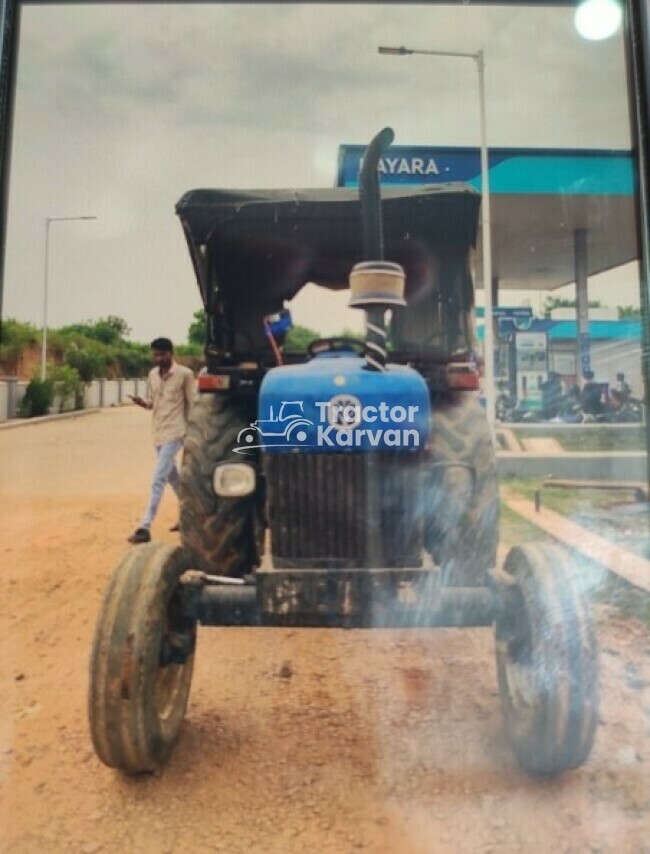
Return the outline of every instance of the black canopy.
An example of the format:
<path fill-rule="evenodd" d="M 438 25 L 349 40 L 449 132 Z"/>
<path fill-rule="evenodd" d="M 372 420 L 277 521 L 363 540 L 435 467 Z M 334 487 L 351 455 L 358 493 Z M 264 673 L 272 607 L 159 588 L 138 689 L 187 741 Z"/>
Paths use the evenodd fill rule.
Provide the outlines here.
<path fill-rule="evenodd" d="M 182 197 L 175 208 L 185 232 L 204 300 L 212 281 L 217 281 L 222 294 L 233 297 L 238 304 L 250 299 L 266 310 L 274 309 L 280 299 L 290 299 L 308 281 L 336 289 L 347 288 L 351 266 L 363 259 L 361 213 L 357 189 L 344 188 L 297 190 L 191 190 Z M 465 256 L 476 241 L 480 195 L 468 185 L 452 183 L 420 188 L 387 188 L 382 191 L 385 258 L 402 264 L 412 285 L 418 285 L 419 271 L 431 256 L 449 253 Z"/>

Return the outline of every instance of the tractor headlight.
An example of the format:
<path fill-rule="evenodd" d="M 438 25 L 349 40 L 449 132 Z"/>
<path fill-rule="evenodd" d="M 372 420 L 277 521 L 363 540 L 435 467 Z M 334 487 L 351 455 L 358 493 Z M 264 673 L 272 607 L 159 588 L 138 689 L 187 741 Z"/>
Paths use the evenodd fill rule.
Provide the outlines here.
<path fill-rule="evenodd" d="M 215 493 L 221 497 L 238 498 L 250 495 L 256 490 L 256 472 L 254 467 L 246 463 L 225 462 L 217 465 L 214 472 L 213 481 Z"/>

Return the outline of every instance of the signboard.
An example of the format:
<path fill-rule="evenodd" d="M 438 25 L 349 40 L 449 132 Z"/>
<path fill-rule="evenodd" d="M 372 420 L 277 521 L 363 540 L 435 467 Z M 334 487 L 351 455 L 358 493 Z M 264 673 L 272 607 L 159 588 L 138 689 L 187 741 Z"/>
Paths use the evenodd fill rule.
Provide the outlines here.
<path fill-rule="evenodd" d="M 542 405 L 542 385 L 548 376 L 545 373 L 520 371 L 517 374 L 517 402 L 528 409 L 541 409 Z"/>
<path fill-rule="evenodd" d="M 513 331 L 519 330 L 524 331 L 531 328 L 533 321 L 533 312 L 531 307 L 503 307 L 499 306 L 492 309 L 493 317 L 497 319 L 499 326 L 499 334 L 507 335 Z"/>
<path fill-rule="evenodd" d="M 568 149 L 519 149 L 489 148 L 488 155 L 491 193 L 572 194 L 576 195 L 601 194 L 633 195 L 634 182 L 631 154 L 625 151 L 588 151 Z M 379 165 L 380 182 L 386 185 L 421 185 L 461 181 L 481 190 L 480 148 L 416 146 L 391 146 Z M 337 186 L 358 187 L 358 177 L 366 145 L 341 144 L 339 148 Z"/>
<path fill-rule="evenodd" d="M 534 320 L 533 311 L 530 306 L 507 307 L 501 306 L 497 306 L 492 309 L 493 318 L 498 322 L 499 336 L 507 336 L 518 331 L 527 331 L 532 327 Z M 483 306 L 478 306 L 475 310 L 477 319 L 484 321 L 485 314 L 485 310 Z M 478 327 L 482 329 L 482 323 Z"/>
<path fill-rule="evenodd" d="M 505 307 L 497 306 L 492 309 L 493 317 L 500 319 L 517 320 L 531 320 L 533 316 L 533 312 L 531 307 L 521 306 L 523 307 Z"/>
<path fill-rule="evenodd" d="M 416 146 L 392 146 L 385 157 L 380 160 L 378 169 L 382 183 L 401 184 L 423 184 L 456 181 L 470 182 L 480 176 L 480 149 L 447 149 Z M 357 186 L 362 160 L 366 147 L 358 145 L 341 145 L 339 149 L 339 163 L 338 186 Z"/>
<path fill-rule="evenodd" d="M 547 378 L 547 333 L 529 332 L 518 332 L 515 339 L 516 355 L 516 374 L 517 396 L 518 401 L 529 408 L 541 408 L 542 395 L 541 390 L 542 385 Z"/>
<path fill-rule="evenodd" d="M 522 332 L 516 335 L 516 348 L 518 352 L 540 352 L 544 353 L 544 361 L 547 347 L 547 335 L 543 332 Z"/>

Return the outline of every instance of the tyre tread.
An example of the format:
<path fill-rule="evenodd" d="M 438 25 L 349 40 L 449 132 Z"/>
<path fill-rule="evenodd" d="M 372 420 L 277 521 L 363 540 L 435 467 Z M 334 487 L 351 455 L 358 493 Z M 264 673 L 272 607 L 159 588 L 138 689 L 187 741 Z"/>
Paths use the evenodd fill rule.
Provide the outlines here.
<path fill-rule="evenodd" d="M 484 411 L 476 399 L 468 393 L 461 393 L 450 399 L 434 403 L 432 418 L 432 446 L 434 462 L 461 462 L 473 467 L 475 472 L 475 489 L 468 508 L 459 516 L 445 494 L 436 494 L 442 491 L 434 489 L 432 504 L 434 509 L 426 527 L 426 546 L 435 561 L 442 569 L 445 584 L 449 586 L 479 586 L 487 583 L 487 572 L 495 566 L 498 541 L 499 513 L 498 482 L 495 453 L 490 430 Z"/>
<path fill-rule="evenodd" d="M 181 682 L 174 706 L 167 720 L 160 720 L 153 706 L 152 680 L 157 672 L 160 640 L 164 625 L 167 602 L 181 573 L 192 566 L 191 556 L 183 548 L 157 543 L 132 548 L 116 567 L 104 598 L 97 623 L 91 659 L 88 708 L 91 737 L 96 753 L 104 764 L 131 774 L 154 770 L 168 755 L 176 739 L 185 711 L 190 689 L 194 658 L 193 651 L 183 666 Z"/>
<path fill-rule="evenodd" d="M 577 767 L 585 762 L 593 746 L 598 719 L 598 658 L 596 638 L 588 606 L 572 582 L 570 558 L 564 549 L 549 543 L 530 543 L 511 550 L 503 570 L 516 579 L 528 620 L 533 652 L 536 657 L 535 676 L 538 700 L 523 728 L 508 692 L 507 678 L 505 674 L 507 653 L 497 643 L 497 661 L 500 687 L 508 732 L 518 759 L 523 768 L 534 773 L 555 775 Z"/>
<path fill-rule="evenodd" d="M 212 484 L 213 473 L 217 463 L 229 459 L 243 459 L 234 453 L 238 433 L 251 422 L 243 410 L 218 396 L 206 395 L 198 400 L 193 409 L 185 443 L 180 487 L 181 509 L 181 541 L 194 555 L 199 568 L 222 575 L 240 576 L 249 571 L 257 558 L 252 520 L 255 509 L 255 498 L 223 499 L 215 495 Z"/>

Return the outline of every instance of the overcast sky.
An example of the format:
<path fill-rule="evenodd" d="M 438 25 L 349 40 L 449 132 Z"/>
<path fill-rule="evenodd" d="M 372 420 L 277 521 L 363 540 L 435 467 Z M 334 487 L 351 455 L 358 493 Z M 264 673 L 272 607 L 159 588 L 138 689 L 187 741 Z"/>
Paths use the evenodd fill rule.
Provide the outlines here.
<path fill-rule="evenodd" d="M 398 144 L 475 146 L 479 143 L 476 73 L 473 62 L 429 57 L 380 57 L 378 44 L 470 52 L 485 49 L 488 133 L 490 145 L 622 149 L 630 147 L 622 37 L 590 44 L 576 34 L 570 10 L 407 6 L 409 5 L 209 5 L 29 7 L 23 8 L 11 185 L 4 314 L 41 324 L 45 216 L 97 215 L 97 222 L 54 223 L 51 232 L 49 320 L 55 326 L 114 313 L 125 318 L 138 341 L 165 333 L 181 343 L 200 301 L 182 232 L 173 209 L 183 192 L 194 187 L 298 187 L 333 186 L 339 143 L 366 143 L 383 125 L 393 126 Z M 295 319 L 329 333 L 341 328 L 340 298 L 323 302 L 310 294 L 298 302 Z M 630 302 L 638 289 L 634 272 L 621 274 L 615 302 Z"/>

